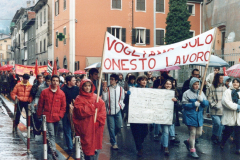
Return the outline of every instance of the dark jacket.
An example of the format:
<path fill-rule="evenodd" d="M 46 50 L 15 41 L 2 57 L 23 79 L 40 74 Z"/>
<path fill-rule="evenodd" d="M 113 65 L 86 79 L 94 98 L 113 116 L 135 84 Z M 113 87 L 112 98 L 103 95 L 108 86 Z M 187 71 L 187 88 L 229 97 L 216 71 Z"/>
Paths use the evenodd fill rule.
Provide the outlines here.
<path fill-rule="evenodd" d="M 10 74 L 9 78 L 10 86 L 13 88 L 15 87 L 15 85 L 17 84 L 20 79 L 19 78 L 18 75 L 15 74 L 15 78 L 14 78 L 14 75 L 13 74 Z M 17 78 L 15 79 L 15 78 Z"/>
<path fill-rule="evenodd" d="M 94 92 L 96 95 L 97 93 L 99 81 L 94 80 L 93 83 L 96 89 Z M 100 91 L 100 95 L 98 96 L 102 96 L 102 86 L 101 84 Z"/>
<path fill-rule="evenodd" d="M 69 113 L 69 106 L 74 98 L 75 101 L 75 99 L 79 94 L 79 87 L 75 86 L 71 87 L 71 88 L 66 85 L 65 85 L 60 89 L 65 93 L 66 99 L 66 113 Z"/>
<path fill-rule="evenodd" d="M 41 84 L 42 83 L 39 83 L 38 81 L 35 83 L 34 84 L 32 87 L 31 92 L 30 92 L 33 98 L 34 99 L 36 95 L 36 94 L 38 91 L 38 89 Z"/>

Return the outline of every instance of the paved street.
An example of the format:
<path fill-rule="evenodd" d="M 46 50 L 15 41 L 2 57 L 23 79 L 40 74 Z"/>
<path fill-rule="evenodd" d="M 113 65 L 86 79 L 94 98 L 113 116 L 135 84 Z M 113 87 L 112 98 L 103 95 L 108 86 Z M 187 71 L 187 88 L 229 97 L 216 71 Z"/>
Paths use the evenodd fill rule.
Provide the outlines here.
<path fill-rule="evenodd" d="M 153 142 L 153 133 L 149 133 L 144 143 L 143 156 L 141 157 L 137 157 L 136 154 L 137 153 L 131 132 L 130 127 L 127 127 L 124 123 L 124 127 L 122 129 L 122 133 L 117 136 L 118 143 L 119 147 L 119 151 L 112 150 L 109 141 L 107 126 L 105 125 L 104 135 L 103 142 L 103 148 L 101 151 L 99 158 L 101 160 L 156 160 L 160 159 L 173 160 L 188 160 L 192 159 L 188 157 L 188 152 L 184 144 L 183 145 L 183 140 L 187 139 L 188 135 L 186 126 L 182 124 L 180 127 L 176 127 L 176 132 L 177 136 L 181 141 L 180 146 L 170 146 L 170 156 L 168 157 L 164 156 L 163 151 L 161 151 L 160 142 Z M 0 142 L 1 160 L 3 156 L 5 160 L 6 159 L 34 159 L 30 158 L 26 155 L 26 146 L 20 138 L 16 138 L 12 137 L 12 123 L 10 119 L 6 114 L 6 111 L 3 106 L 2 112 L 0 118 L 0 126 L 1 130 L 0 135 L 2 140 Z M 233 144 L 229 140 L 224 149 L 225 150 L 221 150 L 218 145 L 213 145 L 210 140 L 211 134 L 211 124 L 204 124 L 204 132 L 197 145 L 197 151 L 200 157 L 200 160 L 235 160 L 239 159 L 240 160 L 240 156 L 234 154 L 235 148 Z M 42 136 L 37 136 L 31 139 L 31 150 L 33 155 L 35 159 L 42 159 Z M 65 151 L 66 149 L 62 131 L 60 126 L 57 141 L 57 147 L 59 155 L 59 159 L 74 159 L 74 157 L 69 157 Z M 26 137 L 26 132 L 23 128 L 21 131 L 23 137 Z M 4 101 L 9 105 L 13 104 L 4 98 Z"/>

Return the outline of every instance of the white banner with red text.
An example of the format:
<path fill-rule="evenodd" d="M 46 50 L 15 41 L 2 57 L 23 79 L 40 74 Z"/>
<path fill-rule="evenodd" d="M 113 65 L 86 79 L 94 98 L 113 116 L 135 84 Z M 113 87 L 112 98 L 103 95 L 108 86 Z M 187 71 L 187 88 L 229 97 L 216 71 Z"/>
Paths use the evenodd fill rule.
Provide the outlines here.
<path fill-rule="evenodd" d="M 107 32 L 105 37 L 103 61 L 103 72 L 136 72 L 151 71 L 155 71 L 173 66 L 187 65 L 191 64 L 202 63 L 207 63 L 209 55 L 211 51 L 211 46 L 213 42 L 214 32 L 215 28 L 204 33 L 189 39 L 174 44 L 159 46 L 161 47 L 143 48 L 133 47 L 121 41 L 109 33 Z"/>

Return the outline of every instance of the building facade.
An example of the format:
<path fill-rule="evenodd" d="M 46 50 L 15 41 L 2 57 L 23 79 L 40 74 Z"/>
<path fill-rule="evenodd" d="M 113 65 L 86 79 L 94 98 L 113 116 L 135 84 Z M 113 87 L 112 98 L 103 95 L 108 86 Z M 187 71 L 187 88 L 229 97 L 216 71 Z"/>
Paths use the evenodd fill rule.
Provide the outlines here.
<path fill-rule="evenodd" d="M 0 34 L 0 61 L 1 65 L 3 65 L 7 63 L 8 61 L 8 55 L 11 51 L 11 37 L 8 35 Z"/>

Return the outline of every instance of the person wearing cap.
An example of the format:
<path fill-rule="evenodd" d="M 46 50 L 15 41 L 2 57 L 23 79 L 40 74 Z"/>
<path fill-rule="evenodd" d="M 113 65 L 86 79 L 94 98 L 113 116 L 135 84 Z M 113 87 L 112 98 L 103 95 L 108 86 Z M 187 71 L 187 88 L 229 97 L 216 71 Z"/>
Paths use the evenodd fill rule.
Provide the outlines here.
<path fill-rule="evenodd" d="M 11 97 L 14 101 L 16 97 L 16 95 L 19 102 L 19 108 L 17 109 L 15 121 L 16 126 L 15 131 L 19 123 L 21 113 L 22 109 L 23 108 L 24 108 L 27 116 L 28 116 L 28 104 L 32 102 L 32 97 L 30 93 L 32 86 L 29 82 L 29 78 L 30 78 L 29 74 L 25 74 L 23 75 L 23 79 L 20 83 L 16 84 L 16 85 L 11 93 Z M 26 120 L 27 122 L 27 119 Z"/>

